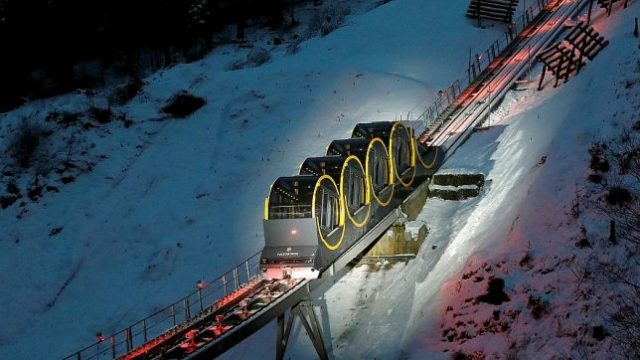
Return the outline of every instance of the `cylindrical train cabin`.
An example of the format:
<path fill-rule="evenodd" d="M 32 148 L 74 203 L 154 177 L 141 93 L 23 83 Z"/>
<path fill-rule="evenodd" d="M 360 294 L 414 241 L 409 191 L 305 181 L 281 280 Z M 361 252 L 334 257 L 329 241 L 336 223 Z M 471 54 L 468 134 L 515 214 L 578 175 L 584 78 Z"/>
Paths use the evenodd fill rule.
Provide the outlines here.
<path fill-rule="evenodd" d="M 265 245 L 261 258 L 262 268 L 268 278 L 280 278 L 286 276 L 313 278 L 329 267 L 334 261 L 395 208 L 441 164 L 444 155 L 439 148 L 428 147 L 416 142 L 411 129 L 399 122 L 359 123 L 354 129 L 351 139 L 334 140 L 328 147 L 325 156 L 308 158 L 301 164 L 299 176 L 279 178 L 275 181 L 265 202 L 265 215 L 264 219 Z"/>
<path fill-rule="evenodd" d="M 357 228 L 362 228 L 368 220 L 370 211 L 366 201 L 368 194 L 368 185 L 364 168 L 361 161 L 355 156 L 330 156 L 310 158 L 306 159 L 301 166 L 300 171 L 300 175 L 312 175 L 316 176 L 327 175 L 331 176 L 338 186 L 342 201 L 344 214 Z"/>
<path fill-rule="evenodd" d="M 298 176 L 278 178 L 273 184 L 265 205 L 265 217 L 264 221 L 265 243 L 261 258 L 261 266 L 267 278 L 281 278 L 285 276 L 316 278 L 319 274 L 318 270 L 323 260 L 320 246 L 331 248 L 340 247 L 345 235 L 343 208 L 338 187 L 334 180 L 328 175 L 320 176 Z"/>
<path fill-rule="evenodd" d="M 373 123 L 363 123 L 357 124 L 352 133 L 352 137 L 357 138 L 380 139 L 386 146 L 389 156 L 389 164 L 391 175 L 390 183 L 394 184 L 398 183 L 403 187 L 410 187 L 413 183 L 417 175 L 424 175 L 416 173 L 416 163 L 415 146 L 412 131 L 400 122 L 377 122 Z"/>

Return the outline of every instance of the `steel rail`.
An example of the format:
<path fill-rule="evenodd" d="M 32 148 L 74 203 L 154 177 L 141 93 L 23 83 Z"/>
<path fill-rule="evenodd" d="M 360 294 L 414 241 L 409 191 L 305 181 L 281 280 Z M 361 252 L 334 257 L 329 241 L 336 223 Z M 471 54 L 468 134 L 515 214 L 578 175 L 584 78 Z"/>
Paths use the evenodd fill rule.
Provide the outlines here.
<path fill-rule="evenodd" d="M 453 112 L 437 132 L 429 140 L 428 145 L 441 145 L 445 147 L 447 152 L 445 160 L 449 158 L 462 143 L 467 139 L 474 127 L 489 116 L 494 106 L 500 102 L 515 82 L 535 61 L 535 56 L 543 50 L 564 31 L 564 23 L 573 15 L 577 15 L 589 1 L 559 0 L 554 3 L 550 3 L 546 6 L 554 9 L 550 11 L 542 11 L 518 36 L 514 41 L 513 46 L 504 50 L 502 56 L 497 57 L 488 67 L 488 76 L 478 84 L 471 84 L 467 90 L 463 91 L 462 106 Z"/>

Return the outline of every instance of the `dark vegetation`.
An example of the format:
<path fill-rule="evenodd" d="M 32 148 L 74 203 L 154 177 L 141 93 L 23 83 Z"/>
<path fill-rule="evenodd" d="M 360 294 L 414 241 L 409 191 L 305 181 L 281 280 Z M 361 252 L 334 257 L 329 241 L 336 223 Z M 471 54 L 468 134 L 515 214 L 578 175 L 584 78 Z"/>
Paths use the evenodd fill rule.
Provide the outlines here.
<path fill-rule="evenodd" d="M 143 74 L 179 61 L 189 61 L 200 58 L 216 45 L 216 36 L 228 25 L 234 26 L 234 37 L 243 40 L 247 26 L 257 25 L 289 29 L 295 24 L 295 9 L 310 3 L 320 5 L 322 0 L 142 0 L 138 1 L 106 0 L 85 1 L 75 0 L 0 0 L 0 80 L 0 113 L 22 104 L 27 99 L 50 96 L 81 88 L 88 88 L 102 85 L 108 75 L 131 77 L 137 79 Z M 134 96 L 142 85 L 140 80 L 134 80 L 114 96 L 118 102 L 126 102 Z M 317 21 L 319 34 L 325 34 L 335 18 L 343 18 L 346 11 L 331 10 L 326 16 L 334 18 Z"/>
<path fill-rule="evenodd" d="M 125 85 L 118 88 L 113 95 L 113 99 L 117 104 L 122 105 L 127 103 L 137 96 L 141 91 L 145 84 L 139 77 L 135 77 L 128 81 Z"/>
<path fill-rule="evenodd" d="M 89 113 L 93 119 L 95 119 L 98 123 L 102 124 L 106 124 L 110 122 L 113 118 L 113 113 L 109 107 L 106 108 L 92 107 L 89 109 Z"/>
<path fill-rule="evenodd" d="M 476 299 L 480 302 L 496 305 L 500 305 L 504 302 L 509 302 L 510 300 L 509 296 L 504 292 L 504 280 L 500 278 L 495 278 L 490 280 L 488 284 L 487 293 L 481 295 Z"/>
<path fill-rule="evenodd" d="M 16 204 L 20 209 L 16 217 L 21 218 L 27 211 L 27 204 L 38 202 L 47 193 L 59 193 L 59 187 L 74 182 L 77 177 L 93 170 L 97 161 L 107 157 L 96 155 L 95 143 L 87 137 L 87 132 L 92 131 L 95 136 L 104 137 L 110 134 L 109 129 L 103 126 L 116 119 L 123 121 L 125 128 L 133 123 L 122 114 L 115 115 L 109 106 L 103 107 L 91 106 L 82 111 L 52 110 L 47 113 L 37 111 L 25 116 L 14 124 L 5 127 L 7 141 L 2 150 L 6 156 L 0 162 L 0 209 L 4 210 Z"/>
<path fill-rule="evenodd" d="M 196 111 L 200 108 L 206 104 L 205 99 L 195 96 L 191 94 L 186 91 L 181 91 L 169 99 L 168 103 L 161 109 L 164 113 L 168 114 L 176 118 L 184 118 Z"/>
<path fill-rule="evenodd" d="M 44 137 L 48 135 L 44 128 L 37 123 L 24 118 L 21 124 L 12 143 L 9 148 L 12 156 L 19 166 L 23 168 L 28 168 L 32 163 L 37 151 L 41 144 Z"/>
<path fill-rule="evenodd" d="M 610 141 L 608 146 L 601 143 L 595 145 L 590 149 L 591 159 L 590 165 L 592 172 L 588 177 L 594 184 L 593 192 L 597 208 L 610 221 L 610 235 L 602 245 L 621 253 L 619 261 L 609 262 L 599 262 L 595 273 L 602 277 L 603 281 L 611 286 L 610 291 L 615 294 L 608 310 L 608 323 L 603 326 L 593 327 L 593 337 L 598 340 L 602 340 L 609 335 L 620 347 L 625 358 L 640 358 L 640 266 L 640 190 L 640 122 L 636 122 L 633 126 L 620 132 L 620 134 Z M 593 181 L 596 175 L 599 181 Z"/>
<path fill-rule="evenodd" d="M 541 319 L 544 315 L 548 314 L 548 303 L 540 298 L 532 295 L 530 295 L 527 303 L 527 307 L 531 312 L 532 317 L 537 320 Z"/>

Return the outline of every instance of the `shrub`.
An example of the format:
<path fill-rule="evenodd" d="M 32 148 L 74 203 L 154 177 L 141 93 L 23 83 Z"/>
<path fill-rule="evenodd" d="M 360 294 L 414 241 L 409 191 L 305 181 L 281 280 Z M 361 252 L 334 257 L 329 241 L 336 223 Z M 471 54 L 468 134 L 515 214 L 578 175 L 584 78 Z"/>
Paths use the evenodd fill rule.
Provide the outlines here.
<path fill-rule="evenodd" d="M 505 283 L 503 279 L 499 278 L 495 278 L 490 280 L 488 284 L 487 293 L 482 295 L 477 298 L 478 301 L 495 305 L 499 305 L 504 302 L 508 302 L 511 300 L 505 292 L 504 294 L 504 287 Z"/>
<path fill-rule="evenodd" d="M 593 183 L 598 184 L 602 183 L 603 178 L 602 175 L 598 174 L 589 174 L 588 179 L 589 181 Z"/>
<path fill-rule="evenodd" d="M 89 112 L 90 116 L 100 123 L 105 124 L 111 122 L 113 118 L 113 113 L 110 108 L 106 108 L 90 107 Z"/>
<path fill-rule="evenodd" d="M 590 167 L 593 170 L 597 172 L 607 172 L 611 169 L 608 161 L 604 155 L 605 147 L 601 144 L 595 144 L 588 150 L 591 156 Z"/>
<path fill-rule="evenodd" d="M 640 147 L 631 148 L 634 145 L 630 145 L 629 148 L 624 151 L 620 154 L 615 155 L 618 162 L 620 173 L 621 175 L 625 175 L 631 172 L 637 171 L 638 167 L 638 164 L 640 164 Z"/>
<path fill-rule="evenodd" d="M 632 200 L 632 196 L 629 190 L 625 188 L 618 186 L 611 186 L 608 190 L 604 198 L 606 202 L 610 205 L 623 207 L 628 205 Z"/>
<path fill-rule="evenodd" d="M 269 51 L 263 48 L 257 47 L 251 50 L 246 56 L 245 60 L 238 59 L 233 61 L 226 66 L 226 70 L 234 71 L 242 69 L 248 66 L 251 67 L 257 67 L 262 65 L 266 63 L 271 59 L 271 55 Z"/>
<path fill-rule="evenodd" d="M 17 131 L 16 136 L 12 142 L 11 142 L 9 151 L 20 166 L 27 169 L 32 164 L 35 154 L 45 135 L 45 131 L 42 126 L 36 124 L 24 118 Z"/>
<path fill-rule="evenodd" d="M 181 91 L 170 98 L 165 106 L 160 110 L 163 112 L 172 116 L 176 118 L 184 118 L 188 116 L 196 111 L 206 104 L 206 100 L 200 97 L 195 96 L 191 94 L 186 91 Z"/>
<path fill-rule="evenodd" d="M 593 331 L 592 335 L 595 340 L 601 341 L 605 339 L 605 337 L 609 336 L 610 335 L 608 331 L 602 325 L 598 325 L 593 327 Z"/>
<path fill-rule="evenodd" d="M 48 122 L 54 122 L 65 128 L 76 124 L 80 118 L 80 114 L 75 112 L 61 111 L 52 111 L 46 116 L 45 121 Z"/>
<path fill-rule="evenodd" d="M 472 358 L 465 353 L 459 351 L 452 354 L 451 357 L 452 360 L 469 360 Z"/>
<path fill-rule="evenodd" d="M 145 84 L 140 78 L 136 77 L 131 79 L 127 84 L 117 89 L 116 90 L 113 96 L 114 99 L 117 103 L 122 105 L 127 103 L 133 99 L 137 95 L 138 95 Z"/>
<path fill-rule="evenodd" d="M 343 6 L 331 6 L 318 13 L 310 20 L 308 30 L 308 37 L 311 37 L 319 35 L 324 37 L 340 27 L 345 21 L 350 12 L 350 8 Z"/>
<path fill-rule="evenodd" d="M 268 62 L 271 58 L 270 52 L 263 48 L 257 47 L 251 50 L 247 56 L 245 64 L 252 67 L 257 67 L 262 65 Z"/>
<path fill-rule="evenodd" d="M 537 320 L 538 320 L 548 313 L 548 303 L 542 300 L 538 297 L 530 295 L 528 299 L 527 307 L 530 309 L 532 317 Z"/>
<path fill-rule="evenodd" d="M 293 39 L 287 46 L 286 50 L 287 54 L 295 54 L 299 51 L 301 42 L 302 42 L 302 37 L 301 37 L 296 34 Z"/>

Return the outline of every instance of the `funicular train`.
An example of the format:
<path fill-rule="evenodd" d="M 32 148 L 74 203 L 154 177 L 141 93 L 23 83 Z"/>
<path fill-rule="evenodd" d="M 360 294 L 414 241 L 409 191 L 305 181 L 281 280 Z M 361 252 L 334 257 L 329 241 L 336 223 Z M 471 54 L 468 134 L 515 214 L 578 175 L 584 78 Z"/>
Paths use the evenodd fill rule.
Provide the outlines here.
<path fill-rule="evenodd" d="M 445 157 L 441 148 L 427 146 L 415 140 L 412 128 L 401 122 L 386 122 L 362 123 L 355 126 L 351 138 L 335 140 L 330 143 L 324 156 L 307 158 L 300 167 L 299 175 L 278 178 L 272 185 L 268 196 L 265 200 L 264 221 L 265 246 L 261 256 L 261 268 L 266 278 L 316 278 L 340 256 L 395 208 L 439 167 Z"/>

